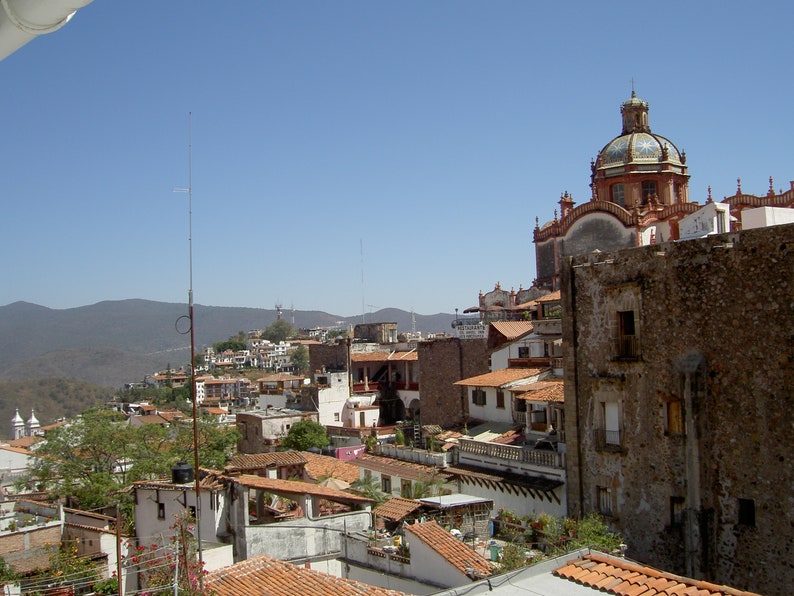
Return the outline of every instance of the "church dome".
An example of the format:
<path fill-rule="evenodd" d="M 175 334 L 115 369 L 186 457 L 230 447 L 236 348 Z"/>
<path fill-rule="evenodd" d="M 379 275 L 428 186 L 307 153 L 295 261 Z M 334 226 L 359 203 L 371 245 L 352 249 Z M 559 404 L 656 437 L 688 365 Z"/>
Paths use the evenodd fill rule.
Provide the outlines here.
<path fill-rule="evenodd" d="M 632 162 L 641 163 L 651 163 L 665 161 L 682 164 L 682 158 L 680 153 L 673 143 L 668 139 L 659 135 L 643 132 L 637 132 L 619 136 L 610 141 L 599 153 L 600 165 L 605 166 Z"/>
<path fill-rule="evenodd" d="M 622 133 L 605 145 L 599 153 L 595 166 L 599 169 L 613 168 L 630 164 L 637 164 L 641 170 L 653 171 L 652 164 L 668 163 L 681 166 L 685 163 L 685 157 L 669 139 L 651 132 L 648 120 L 648 103 L 637 97 L 633 90 L 631 97 L 622 104 L 621 111 L 623 124 Z"/>

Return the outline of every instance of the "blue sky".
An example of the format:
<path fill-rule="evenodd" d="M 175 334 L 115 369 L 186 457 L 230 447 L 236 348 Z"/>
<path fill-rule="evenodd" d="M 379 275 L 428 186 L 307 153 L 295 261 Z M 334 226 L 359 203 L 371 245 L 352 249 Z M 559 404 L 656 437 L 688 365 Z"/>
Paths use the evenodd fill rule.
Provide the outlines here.
<path fill-rule="evenodd" d="M 770 175 L 777 190 L 794 178 L 794 118 L 791 113 L 794 3 L 705 1 L 656 3 L 429 0 L 266 1 L 94 0 L 59 31 L 35 40 L 0 62 L 4 114 L 1 137 L 3 270 L 0 304 L 23 300 L 59 309 L 130 297 L 186 303 L 188 284 L 188 196 L 172 190 L 189 184 L 188 114 L 192 113 L 193 283 L 196 304 L 272 308 L 275 303 L 348 316 L 392 306 L 428 315 L 473 306 L 480 290 L 531 285 L 535 275 L 532 229 L 552 218 L 561 193 L 568 190 L 579 204 L 589 199 L 590 160 L 620 131 L 619 105 L 630 96 L 632 78 L 638 95 L 650 103 L 650 127 L 687 152 L 691 199 L 703 203 L 710 185 L 716 198 L 734 194 L 738 176 L 746 193 L 766 194 Z"/>

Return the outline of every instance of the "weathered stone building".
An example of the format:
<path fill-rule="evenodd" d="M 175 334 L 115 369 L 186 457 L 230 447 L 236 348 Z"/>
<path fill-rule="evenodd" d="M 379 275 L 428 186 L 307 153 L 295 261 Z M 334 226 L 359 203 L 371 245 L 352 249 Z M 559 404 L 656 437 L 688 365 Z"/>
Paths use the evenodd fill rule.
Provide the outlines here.
<path fill-rule="evenodd" d="M 466 388 L 453 385 L 458 380 L 484 373 L 489 371 L 486 339 L 475 339 L 444 338 L 419 343 L 417 348 L 421 394 L 421 421 L 423 425 L 429 424 L 448 427 L 465 423 L 469 416 Z"/>
<path fill-rule="evenodd" d="M 611 252 L 568 257 L 562 266 L 563 330 L 569 514 L 578 516 L 597 511 L 608 517 L 626 538 L 628 556 L 671 571 L 768 594 L 788 594 L 794 582 L 794 463 L 791 438 L 794 414 L 794 225 L 790 224 Z"/>

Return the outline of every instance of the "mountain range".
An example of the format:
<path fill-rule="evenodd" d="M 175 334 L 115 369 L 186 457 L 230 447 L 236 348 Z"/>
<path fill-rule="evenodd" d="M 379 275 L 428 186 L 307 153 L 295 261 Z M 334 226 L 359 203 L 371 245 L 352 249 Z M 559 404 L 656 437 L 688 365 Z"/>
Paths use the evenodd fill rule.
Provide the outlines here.
<path fill-rule="evenodd" d="M 190 362 L 190 338 L 187 318 L 188 308 L 186 304 L 129 299 L 117 301 L 104 301 L 88 306 L 66 309 L 53 309 L 26 302 L 17 302 L 0 307 L 0 382 L 48 378 L 76 379 L 111 388 L 120 388 L 125 382 L 140 381 L 146 375 L 170 366 L 176 368 Z M 362 322 L 397 322 L 399 332 L 420 331 L 424 334 L 450 331 L 454 314 L 420 315 L 389 307 L 363 316 L 343 317 L 320 311 L 284 311 L 282 317 L 298 329 L 318 327 L 336 327 L 344 329 Z M 215 342 L 225 340 L 241 331 L 266 328 L 277 319 L 278 311 L 266 309 L 194 305 L 196 351 Z"/>

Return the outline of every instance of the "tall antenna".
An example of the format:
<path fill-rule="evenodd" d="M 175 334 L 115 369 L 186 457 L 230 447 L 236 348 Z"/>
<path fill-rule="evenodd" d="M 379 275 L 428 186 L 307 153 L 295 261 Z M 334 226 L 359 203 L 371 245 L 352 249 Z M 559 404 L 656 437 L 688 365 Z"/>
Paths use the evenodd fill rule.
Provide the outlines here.
<path fill-rule="evenodd" d="M 362 314 L 362 324 L 366 323 L 365 314 L 365 304 L 364 281 L 364 262 L 363 243 L 363 239 L 360 238 L 360 255 L 361 277 L 361 292 Z"/>
<path fill-rule="evenodd" d="M 190 364 L 191 376 L 191 392 L 193 427 L 194 480 L 196 503 L 196 532 L 199 564 L 203 566 L 203 552 L 201 534 L 201 499 L 198 442 L 198 422 L 195 359 L 195 337 L 193 287 L 193 261 L 192 238 L 192 112 L 189 112 L 189 143 L 188 152 L 189 162 L 188 166 L 189 172 L 188 188 L 173 189 L 177 192 L 187 192 L 189 201 L 189 285 L 188 296 L 190 344 L 191 360 Z M 199 588 L 203 591 L 203 574 L 199 573 Z"/>

